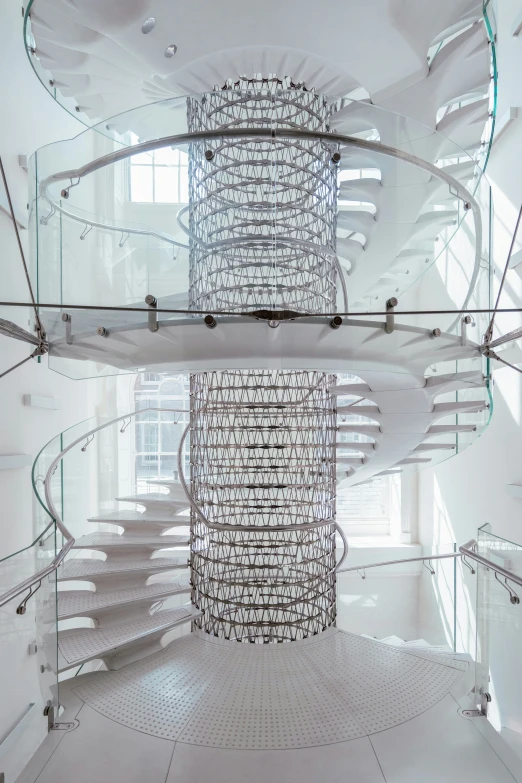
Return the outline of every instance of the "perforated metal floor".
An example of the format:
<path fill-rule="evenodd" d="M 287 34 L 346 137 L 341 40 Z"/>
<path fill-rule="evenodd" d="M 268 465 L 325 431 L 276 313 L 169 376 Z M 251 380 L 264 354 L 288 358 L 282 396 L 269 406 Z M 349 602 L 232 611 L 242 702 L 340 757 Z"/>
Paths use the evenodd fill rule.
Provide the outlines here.
<path fill-rule="evenodd" d="M 155 600 L 178 594 L 189 593 L 191 588 L 188 582 L 162 582 L 139 587 L 104 592 L 100 593 L 88 590 L 62 592 L 58 593 L 58 618 L 63 619 L 76 616 L 95 615 L 101 611 L 119 607 L 124 607 L 134 603 L 142 603 L 149 604 Z"/>
<path fill-rule="evenodd" d="M 106 628 L 78 628 L 58 632 L 58 644 L 59 652 L 63 660 L 60 669 L 100 657 L 142 637 L 148 637 L 158 632 L 165 631 L 180 624 L 190 621 L 201 614 L 189 604 L 188 606 L 175 609 L 160 611 L 152 615 L 148 615 L 117 626 Z"/>
<path fill-rule="evenodd" d="M 242 749 L 277 749 L 309 747 L 346 741 L 385 730 L 411 719 L 430 708 L 452 690 L 467 669 L 467 662 L 429 659 L 362 637 L 334 630 L 303 642 L 278 645 L 247 645 L 203 638 L 194 634 L 178 639 L 163 651 L 116 672 L 102 673 L 74 690 L 79 697 L 97 711 L 115 721 L 147 734 L 194 745 Z"/>
<path fill-rule="evenodd" d="M 59 572 L 59 581 L 88 579 L 90 577 L 102 577 L 114 574 L 124 574 L 130 572 L 141 572 L 146 575 L 165 570 L 187 568 L 187 558 L 143 558 L 138 560 L 126 560 L 122 561 L 112 560 L 108 561 L 89 559 L 74 559 L 65 563 L 63 570 Z"/>

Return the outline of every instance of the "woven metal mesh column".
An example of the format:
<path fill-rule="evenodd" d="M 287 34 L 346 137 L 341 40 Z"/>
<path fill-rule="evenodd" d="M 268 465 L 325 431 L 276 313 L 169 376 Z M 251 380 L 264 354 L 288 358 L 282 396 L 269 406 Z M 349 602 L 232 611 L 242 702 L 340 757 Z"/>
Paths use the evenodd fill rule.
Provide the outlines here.
<path fill-rule="evenodd" d="M 194 604 L 205 611 L 198 625 L 210 633 L 243 641 L 289 641 L 315 634 L 332 625 L 335 619 L 335 529 L 335 408 L 328 388 L 334 377 L 312 372 L 237 371 L 193 375 L 191 381 L 191 487 L 194 498 L 213 528 L 193 518 L 191 562 Z"/>
<path fill-rule="evenodd" d="M 216 636 L 246 642 L 294 641 L 320 632 L 335 623 L 335 406 L 328 389 L 335 379 L 323 373 L 296 371 L 239 371 L 199 373 L 191 377 L 191 493 L 206 522 L 193 511 L 191 518 L 191 559 L 192 601 L 204 614 L 195 625 Z M 190 308 L 216 313 L 223 310 L 288 309 L 316 313 L 335 310 L 337 277 L 335 256 L 337 172 L 331 156 L 337 146 L 314 140 L 224 138 L 218 142 L 189 144 Z M 241 80 L 225 89 L 187 100 L 190 131 L 243 128 L 328 130 L 330 109 L 323 96 L 273 80 Z"/>
<path fill-rule="evenodd" d="M 225 139 L 221 141 L 192 143 L 189 147 L 190 230 L 199 241 L 192 241 L 190 268 L 190 303 L 192 308 L 211 311 L 256 308 L 286 308 L 317 312 L 330 312 L 336 296 L 335 240 L 337 208 L 337 170 L 331 156 L 337 145 L 314 140 L 284 139 Z M 331 109 L 323 96 L 304 90 L 281 90 L 279 82 L 243 80 L 229 89 L 188 99 L 188 126 L 191 131 L 246 128 L 327 130 Z"/>

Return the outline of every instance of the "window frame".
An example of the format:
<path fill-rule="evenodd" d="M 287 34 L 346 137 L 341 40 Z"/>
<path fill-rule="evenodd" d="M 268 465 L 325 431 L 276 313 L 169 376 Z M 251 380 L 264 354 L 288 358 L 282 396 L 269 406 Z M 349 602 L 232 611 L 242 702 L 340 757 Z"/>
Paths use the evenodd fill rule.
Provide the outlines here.
<path fill-rule="evenodd" d="M 150 152 L 141 154 L 150 156 L 150 163 L 146 163 L 136 162 L 133 155 L 126 160 L 127 196 L 127 201 L 132 204 L 174 205 L 183 204 L 187 202 L 181 200 L 181 169 L 187 169 L 187 189 L 188 187 L 188 155 L 181 150 L 177 150 L 179 162 L 175 164 L 158 163 L 155 158 L 156 154 L 156 149 Z M 156 169 L 170 169 L 176 172 L 177 182 L 176 193 L 178 200 L 168 201 L 156 200 Z M 133 198 L 132 179 L 132 168 L 139 169 L 151 169 L 152 187 L 152 199 L 145 201 Z M 187 155 L 186 164 L 181 162 L 181 155 Z"/>

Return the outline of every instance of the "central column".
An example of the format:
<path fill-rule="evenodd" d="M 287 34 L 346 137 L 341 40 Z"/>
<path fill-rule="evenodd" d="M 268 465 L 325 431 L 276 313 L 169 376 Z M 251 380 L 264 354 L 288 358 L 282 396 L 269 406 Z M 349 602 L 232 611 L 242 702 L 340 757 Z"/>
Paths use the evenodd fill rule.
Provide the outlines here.
<path fill-rule="evenodd" d="M 234 370 L 194 374 L 191 379 L 191 493 L 209 525 L 191 512 L 191 559 L 192 601 L 204 613 L 196 625 L 215 636 L 246 642 L 294 641 L 320 632 L 335 623 L 335 459 L 336 419 L 334 401 L 328 390 L 336 379 L 323 373 L 300 371 Z M 333 312 L 336 298 L 335 232 L 336 226 L 337 172 L 331 158 L 336 146 L 315 140 L 225 137 L 220 141 L 191 143 L 189 150 L 190 213 L 190 307 L 211 313 L 264 309 L 289 309 L 310 313 Z M 221 90 L 188 100 L 189 131 L 241 128 L 328 130 L 329 106 L 321 96 L 294 85 L 273 80 L 242 80 Z"/>

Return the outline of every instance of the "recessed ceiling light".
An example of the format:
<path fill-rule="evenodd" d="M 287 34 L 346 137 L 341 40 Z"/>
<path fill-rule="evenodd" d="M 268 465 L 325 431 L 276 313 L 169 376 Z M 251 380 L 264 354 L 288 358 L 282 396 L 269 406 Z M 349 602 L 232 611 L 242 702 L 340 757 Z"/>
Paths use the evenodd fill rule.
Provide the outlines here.
<path fill-rule="evenodd" d="M 166 49 L 164 53 L 165 57 L 169 58 L 173 57 L 176 53 L 177 51 L 177 46 L 174 44 L 170 44 Z"/>
<path fill-rule="evenodd" d="M 147 34 L 148 33 L 154 28 L 156 21 L 154 17 L 148 17 L 143 23 L 141 27 L 141 30 L 143 34 Z"/>

